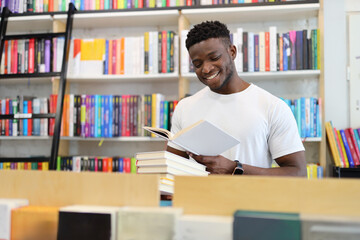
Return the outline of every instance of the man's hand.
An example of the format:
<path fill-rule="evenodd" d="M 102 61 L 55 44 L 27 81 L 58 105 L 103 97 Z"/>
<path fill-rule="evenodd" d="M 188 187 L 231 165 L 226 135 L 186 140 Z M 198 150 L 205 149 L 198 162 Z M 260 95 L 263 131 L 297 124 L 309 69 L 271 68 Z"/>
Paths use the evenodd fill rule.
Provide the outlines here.
<path fill-rule="evenodd" d="M 236 162 L 230 160 L 220 155 L 216 156 L 205 156 L 197 155 L 187 152 L 187 154 L 198 162 L 206 166 L 206 170 L 210 172 L 212 174 L 232 174 L 236 166 Z"/>

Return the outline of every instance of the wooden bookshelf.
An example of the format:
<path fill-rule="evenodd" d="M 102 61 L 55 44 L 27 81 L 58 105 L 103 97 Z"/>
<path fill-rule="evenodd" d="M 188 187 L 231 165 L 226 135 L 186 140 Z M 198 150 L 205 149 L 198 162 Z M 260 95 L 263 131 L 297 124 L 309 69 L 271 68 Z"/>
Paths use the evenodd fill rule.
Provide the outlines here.
<path fill-rule="evenodd" d="M 16 170 L 2 170 L 0 176 L 0 198 L 24 198 L 29 200 L 30 205 L 49 206 L 63 206 L 76 204 L 91 205 L 124 206 L 159 206 L 160 196 L 158 182 L 158 176 L 154 175 L 121 174 L 113 173 L 87 172 L 76 173 L 72 172 Z"/>
<path fill-rule="evenodd" d="M 291 212 L 309 214 L 334 215 L 351 217 L 360 215 L 360 209 L 357 207 L 360 196 L 360 192 L 355 190 L 359 188 L 359 181 L 351 179 L 314 179 L 282 177 L 238 176 L 215 176 L 211 175 L 208 177 L 194 177 L 176 176 L 175 181 L 175 194 L 173 200 L 173 206 L 183 208 L 185 214 L 200 214 L 232 216 L 235 210 L 249 210 L 262 211 Z"/>

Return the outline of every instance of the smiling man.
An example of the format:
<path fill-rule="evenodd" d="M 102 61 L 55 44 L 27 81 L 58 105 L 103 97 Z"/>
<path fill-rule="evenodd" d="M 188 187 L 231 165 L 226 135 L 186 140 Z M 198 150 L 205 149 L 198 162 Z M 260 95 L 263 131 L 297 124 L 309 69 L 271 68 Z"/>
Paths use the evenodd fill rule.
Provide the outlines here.
<path fill-rule="evenodd" d="M 306 164 L 303 144 L 299 136 L 295 119 L 290 109 L 285 102 L 253 84 L 246 82 L 238 76 L 234 62 L 237 50 L 230 40 L 230 32 L 225 25 L 217 21 L 208 21 L 194 26 L 187 35 L 186 45 L 195 69 L 197 77 L 206 87 L 195 94 L 180 101 L 176 108 L 172 118 L 172 126 L 171 130 L 174 134 L 184 128 L 202 119 L 206 119 L 240 140 L 240 144 L 218 156 L 196 156 L 169 142 L 166 150 L 187 158 L 190 157 L 207 166 L 207 170 L 212 174 L 236 174 L 275 175 L 306 176 Z M 272 160 L 276 161 L 280 167 L 271 169 Z"/>

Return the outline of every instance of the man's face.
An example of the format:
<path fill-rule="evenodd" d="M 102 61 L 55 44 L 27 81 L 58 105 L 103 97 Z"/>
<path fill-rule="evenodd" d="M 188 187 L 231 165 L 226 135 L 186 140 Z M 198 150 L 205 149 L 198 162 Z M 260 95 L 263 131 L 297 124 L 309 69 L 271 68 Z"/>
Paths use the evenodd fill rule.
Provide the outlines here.
<path fill-rule="evenodd" d="M 208 86 L 213 91 L 219 93 L 226 93 L 230 92 L 229 84 L 233 76 L 233 72 L 235 71 L 233 61 L 236 55 L 236 49 L 232 46 L 226 46 L 223 40 L 219 38 L 211 38 L 204 41 L 198 43 L 190 47 L 189 52 L 190 57 L 192 60 L 197 76 L 201 82 Z"/>

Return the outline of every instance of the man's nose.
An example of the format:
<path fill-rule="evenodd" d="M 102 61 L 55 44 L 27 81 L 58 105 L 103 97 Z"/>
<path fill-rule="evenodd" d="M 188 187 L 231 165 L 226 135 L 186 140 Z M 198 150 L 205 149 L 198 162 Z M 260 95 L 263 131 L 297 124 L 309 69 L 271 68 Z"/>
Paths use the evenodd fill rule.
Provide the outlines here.
<path fill-rule="evenodd" d="M 209 62 L 204 62 L 202 70 L 203 73 L 207 73 L 211 72 L 212 68 L 213 70 L 213 65 Z"/>

